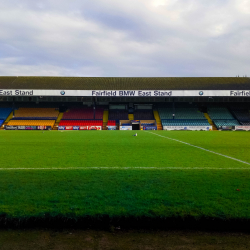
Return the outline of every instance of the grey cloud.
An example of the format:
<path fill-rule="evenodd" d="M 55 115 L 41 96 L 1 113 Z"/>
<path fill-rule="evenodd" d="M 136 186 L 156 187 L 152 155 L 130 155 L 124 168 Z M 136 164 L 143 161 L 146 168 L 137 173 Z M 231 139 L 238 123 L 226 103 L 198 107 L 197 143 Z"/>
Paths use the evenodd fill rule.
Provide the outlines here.
<path fill-rule="evenodd" d="M 0 75 L 63 75 L 90 76 L 231 76 L 248 74 L 250 63 L 249 43 L 250 39 L 250 4 L 244 1 L 229 0 L 221 1 L 209 1 L 181 0 L 177 1 L 163 0 L 132 0 L 122 1 L 108 0 L 76 1 L 55 0 L 33 1 L 29 0 L 19 1 L 10 0 L 0 3 Z"/>

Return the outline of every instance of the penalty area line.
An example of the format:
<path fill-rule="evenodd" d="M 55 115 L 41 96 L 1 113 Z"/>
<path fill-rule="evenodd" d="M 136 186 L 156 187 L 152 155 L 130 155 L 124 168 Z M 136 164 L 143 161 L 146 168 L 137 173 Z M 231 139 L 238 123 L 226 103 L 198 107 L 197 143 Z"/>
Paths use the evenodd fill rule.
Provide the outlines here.
<path fill-rule="evenodd" d="M 180 143 L 185 144 L 189 146 L 197 148 L 207 152 L 215 154 L 232 160 L 237 161 L 239 162 L 250 166 L 250 163 L 245 161 L 243 161 L 239 159 L 232 157 L 213 151 L 197 146 L 186 142 L 175 139 L 165 136 L 160 135 L 156 133 L 150 132 L 149 133 L 162 137 L 163 138 L 164 138 L 175 141 Z"/>

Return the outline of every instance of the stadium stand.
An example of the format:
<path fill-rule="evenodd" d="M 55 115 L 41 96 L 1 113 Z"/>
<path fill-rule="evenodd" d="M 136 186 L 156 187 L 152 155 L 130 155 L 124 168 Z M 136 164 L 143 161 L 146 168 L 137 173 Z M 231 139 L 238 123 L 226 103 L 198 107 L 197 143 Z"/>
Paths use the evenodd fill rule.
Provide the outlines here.
<path fill-rule="evenodd" d="M 236 126 L 241 124 L 237 121 L 226 107 L 216 106 L 211 106 L 213 107 L 208 107 L 208 114 L 217 128 L 219 128 L 222 126 Z"/>
<path fill-rule="evenodd" d="M 192 107 L 177 107 L 173 109 L 173 107 L 167 107 L 163 108 L 163 107 L 158 108 L 159 115 L 162 122 L 162 126 L 210 126 L 210 125 L 208 121 L 204 115 L 204 113 L 200 112 L 197 107 L 190 106 Z M 180 106 L 185 106 L 183 105 L 182 105 Z"/>
<path fill-rule="evenodd" d="M 54 108 L 20 108 L 16 110 L 15 109 L 13 118 L 7 123 L 7 126 L 51 126 L 52 129 L 54 125 L 57 118 L 59 114 L 59 110 L 57 110 Z"/>
<path fill-rule="evenodd" d="M 236 119 L 233 116 L 226 107 L 218 107 L 214 106 L 216 107 L 208 107 L 208 113 L 209 115 L 212 120 L 217 119 Z"/>
<path fill-rule="evenodd" d="M 59 126 L 102 126 L 103 128 L 103 119 L 104 109 L 99 107 L 94 108 L 92 107 L 80 107 L 82 108 L 76 107 L 78 108 L 72 108 L 63 114 L 63 116 L 59 124 Z"/>
<path fill-rule="evenodd" d="M 0 125 L 1 127 L 4 122 L 4 120 L 0 120 Z"/>

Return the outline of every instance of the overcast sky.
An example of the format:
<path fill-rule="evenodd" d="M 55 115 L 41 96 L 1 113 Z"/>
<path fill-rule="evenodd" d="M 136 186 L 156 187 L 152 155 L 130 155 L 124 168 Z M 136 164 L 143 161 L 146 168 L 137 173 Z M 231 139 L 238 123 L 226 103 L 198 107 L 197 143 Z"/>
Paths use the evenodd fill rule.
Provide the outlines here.
<path fill-rule="evenodd" d="M 130 77 L 134 76 L 163 77 L 178 77 L 191 76 L 198 77 L 207 76 L 211 77 L 222 76 L 250 75 L 250 0 L 104 0 L 21 0 L 0 0 L 0 75 L 19 76 L 107 76 Z"/>

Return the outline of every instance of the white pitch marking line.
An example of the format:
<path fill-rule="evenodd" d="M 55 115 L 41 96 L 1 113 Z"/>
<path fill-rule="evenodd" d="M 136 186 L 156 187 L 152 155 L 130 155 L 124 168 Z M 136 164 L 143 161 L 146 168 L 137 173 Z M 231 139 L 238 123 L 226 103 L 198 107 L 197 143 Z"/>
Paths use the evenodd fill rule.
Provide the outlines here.
<path fill-rule="evenodd" d="M 169 170 L 167 169 L 176 170 L 207 170 L 205 169 L 212 170 L 250 170 L 250 168 L 221 168 L 201 167 L 158 167 L 67 167 L 63 168 L 0 168 L 0 171 L 17 170 L 87 170 L 92 169 L 99 170 L 106 169 L 113 170 L 111 169 L 128 170 L 138 169 L 155 170 L 153 169 L 160 170 Z"/>
<path fill-rule="evenodd" d="M 175 141 L 185 144 L 189 146 L 190 146 L 206 151 L 214 154 L 219 155 L 226 158 L 236 161 L 249 165 L 250 165 L 250 163 L 249 163 L 245 161 L 240 160 L 236 158 L 231 157 L 226 155 L 215 152 L 201 147 L 193 145 L 189 143 L 185 142 L 175 139 L 165 136 L 160 135 L 152 132 L 148 132 L 150 133 L 164 138 Z"/>

